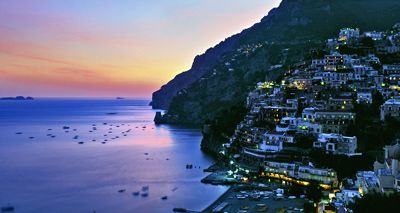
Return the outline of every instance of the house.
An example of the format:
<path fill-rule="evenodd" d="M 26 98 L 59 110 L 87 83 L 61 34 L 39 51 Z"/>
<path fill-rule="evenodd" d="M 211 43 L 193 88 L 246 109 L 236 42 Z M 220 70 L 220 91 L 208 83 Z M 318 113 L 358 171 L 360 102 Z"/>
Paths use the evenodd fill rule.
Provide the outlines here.
<path fill-rule="evenodd" d="M 372 102 L 372 93 L 370 92 L 358 92 L 357 95 L 357 102 L 358 104 L 362 103 L 371 104 Z"/>
<path fill-rule="evenodd" d="M 343 55 L 342 55 L 338 53 L 334 53 L 330 55 L 325 55 L 325 62 L 326 64 L 324 68 L 325 71 L 335 71 L 339 68 L 337 67 L 343 66 L 344 62 L 344 60 Z"/>
<path fill-rule="evenodd" d="M 371 31 L 369 32 L 364 32 L 363 36 L 364 35 L 366 37 L 370 38 L 375 41 L 380 40 L 382 40 L 384 36 L 384 33 L 383 32 Z"/>
<path fill-rule="evenodd" d="M 361 195 L 359 191 L 357 190 L 345 189 L 336 193 L 336 200 L 347 205 L 351 203 L 354 203 L 356 197 L 357 198 L 361 198 Z"/>
<path fill-rule="evenodd" d="M 319 134 L 318 139 L 313 145 L 314 148 L 322 149 L 329 153 L 337 155 L 354 155 L 357 148 L 357 137 L 353 136 L 354 137 L 350 137 L 344 136 L 340 134 L 330 134 L 323 133 Z"/>
<path fill-rule="evenodd" d="M 386 75 L 396 74 L 400 74 L 400 65 L 398 64 L 394 65 L 383 65 L 383 74 Z"/>
<path fill-rule="evenodd" d="M 263 141 L 272 142 L 274 142 L 273 143 L 278 141 L 286 143 L 294 143 L 294 136 L 289 135 L 289 134 L 277 132 L 266 132 L 263 136 Z"/>
<path fill-rule="evenodd" d="M 380 185 L 379 180 L 374 171 L 358 171 L 356 174 L 356 179 L 355 184 L 356 186 L 359 190 L 361 195 L 363 195 L 372 192 L 379 192 L 380 190 Z"/>
<path fill-rule="evenodd" d="M 353 101 L 351 98 L 331 98 L 328 100 L 327 109 L 330 110 L 350 110 L 354 108 Z"/>
<path fill-rule="evenodd" d="M 399 118 L 400 116 L 400 99 L 389 99 L 391 100 L 387 100 L 380 108 L 380 117 L 381 121 L 383 121 L 387 118 L 385 117 L 394 117 Z"/>
<path fill-rule="evenodd" d="M 326 64 L 326 63 L 325 59 L 313 59 L 311 63 L 311 68 L 323 68 Z"/>
<path fill-rule="evenodd" d="M 308 185 L 310 183 L 307 181 L 316 181 L 323 184 L 330 185 L 337 185 L 337 176 L 336 172 L 332 169 L 318 168 L 308 165 L 307 166 L 296 163 L 277 162 L 271 161 L 265 161 L 263 167 L 264 165 L 263 174 L 264 176 L 276 178 L 294 182 L 304 185 Z"/>
<path fill-rule="evenodd" d="M 356 29 L 350 28 L 342 28 L 339 33 L 339 37 L 338 39 L 340 42 L 346 42 L 352 39 L 356 39 L 359 38 L 360 34 L 360 31 L 357 27 Z M 345 44 L 347 43 L 343 43 Z"/>
<path fill-rule="evenodd" d="M 282 117 L 290 117 L 295 116 L 297 109 L 295 108 L 279 106 L 266 106 L 261 108 L 260 119 L 261 120 L 265 122 L 270 122 L 279 123 Z"/>
<path fill-rule="evenodd" d="M 380 186 L 380 190 L 383 192 L 392 191 L 396 191 L 400 192 L 400 162 L 399 164 L 400 156 L 400 144 L 396 142 L 396 144 L 384 147 L 385 158 L 383 164 L 375 160 L 374 167 L 374 171 L 377 176 L 379 180 Z"/>
<path fill-rule="evenodd" d="M 316 118 L 316 111 L 318 111 L 318 108 L 305 108 L 304 110 L 303 108 L 302 116 L 303 120 L 308 121 L 308 120 L 314 122 Z"/>
<path fill-rule="evenodd" d="M 344 132 L 348 126 L 349 125 L 354 123 L 355 121 L 355 113 L 343 111 L 316 111 L 314 116 L 316 121 L 316 122 L 320 123 L 323 127 L 324 132 L 329 133 L 339 133 L 337 134 Z"/>

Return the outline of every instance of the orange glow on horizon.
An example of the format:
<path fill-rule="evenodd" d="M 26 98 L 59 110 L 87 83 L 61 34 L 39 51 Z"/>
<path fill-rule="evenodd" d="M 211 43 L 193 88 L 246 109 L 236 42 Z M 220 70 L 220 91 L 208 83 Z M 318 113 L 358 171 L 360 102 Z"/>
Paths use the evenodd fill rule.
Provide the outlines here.
<path fill-rule="evenodd" d="M 122 4 L 113 4 L 107 1 L 94 2 L 45 0 L 39 2 L 16 0 L 11 2 L 0 2 L 0 96 L 28 95 L 33 96 L 100 96 L 151 97 L 151 93 L 180 73 L 190 69 L 193 58 L 232 34 L 260 20 L 273 6 L 277 6 L 278 0 L 267 2 L 259 0 L 250 5 L 244 0 L 233 2 L 224 0 L 218 3 L 208 0 L 200 1 L 195 4 L 180 0 L 172 1 L 154 6 L 149 3 L 129 2 Z"/>

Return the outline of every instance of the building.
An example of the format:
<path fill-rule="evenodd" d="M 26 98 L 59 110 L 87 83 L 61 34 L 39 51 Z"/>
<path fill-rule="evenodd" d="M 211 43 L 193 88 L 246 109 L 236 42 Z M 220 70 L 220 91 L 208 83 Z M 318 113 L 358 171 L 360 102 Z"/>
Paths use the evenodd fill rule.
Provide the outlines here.
<path fill-rule="evenodd" d="M 324 150 L 328 153 L 334 154 L 337 155 L 352 155 L 356 153 L 357 145 L 357 139 L 355 136 L 351 137 L 344 136 L 339 134 L 330 134 L 322 133 L 318 135 L 318 140 L 313 144 L 314 148 L 316 148 Z"/>
<path fill-rule="evenodd" d="M 374 164 L 374 171 L 377 176 L 379 180 L 380 187 L 380 191 L 384 192 L 388 192 L 395 191 L 400 192 L 400 162 L 399 164 L 400 156 L 400 145 L 399 143 L 389 146 L 384 147 L 385 158 L 383 163 L 376 161 Z"/>
<path fill-rule="evenodd" d="M 370 92 L 358 92 L 357 95 L 357 103 L 360 104 L 360 103 L 371 104 L 372 102 L 372 93 Z"/>
<path fill-rule="evenodd" d="M 344 189 L 339 192 L 336 193 L 336 200 L 347 205 L 351 203 L 354 203 L 356 197 L 357 198 L 361 198 L 361 194 L 360 194 L 359 190 Z"/>
<path fill-rule="evenodd" d="M 387 118 L 385 117 L 392 117 L 399 118 L 400 116 L 400 99 L 389 99 L 391 100 L 387 100 L 380 108 L 380 117 L 381 121 L 383 121 Z"/>
<path fill-rule="evenodd" d="M 342 55 L 338 53 L 336 53 L 329 55 L 325 55 L 325 65 L 324 70 L 327 71 L 336 71 L 339 67 L 343 66 L 344 63 L 344 59 Z"/>
<path fill-rule="evenodd" d="M 311 63 L 311 67 L 314 68 L 323 68 L 326 64 L 326 63 L 325 59 L 313 59 Z"/>
<path fill-rule="evenodd" d="M 372 192 L 379 192 L 380 190 L 380 185 L 379 180 L 374 171 L 358 171 L 356 175 L 356 180 L 355 184 L 359 191 L 361 195 L 366 194 Z"/>
<path fill-rule="evenodd" d="M 354 124 L 355 120 L 355 113 L 343 111 L 316 111 L 314 117 L 315 117 L 315 121 L 321 124 L 325 133 L 336 133 L 338 134 L 343 133 L 350 124 Z"/>
<path fill-rule="evenodd" d="M 260 119 L 261 120 L 265 122 L 279 123 L 282 118 L 285 117 L 291 117 L 295 116 L 297 110 L 296 108 L 277 106 L 267 106 L 261 108 Z"/>
<path fill-rule="evenodd" d="M 375 41 L 380 40 L 382 40 L 384 36 L 384 33 L 383 32 L 371 31 L 370 32 L 366 32 L 365 31 L 364 36 L 372 39 Z"/>
<path fill-rule="evenodd" d="M 321 124 L 314 122 L 309 121 L 311 120 L 304 120 L 303 118 L 287 117 L 283 117 L 281 121 L 276 127 L 276 131 L 279 132 L 288 132 L 292 131 L 294 132 L 309 133 L 318 134 L 323 132 L 323 128 Z"/>
<path fill-rule="evenodd" d="M 396 65 L 383 65 L 382 71 L 383 69 L 383 74 L 385 75 L 400 74 L 400 65 L 398 64 L 394 64 Z"/>
<path fill-rule="evenodd" d="M 333 110 L 342 111 L 340 110 L 346 111 L 351 110 L 354 108 L 353 101 L 351 98 L 331 98 L 328 100 L 327 107 L 325 107 L 329 110 Z"/>
<path fill-rule="evenodd" d="M 307 181 L 316 181 L 322 184 L 328 185 L 328 187 L 333 185 L 333 186 L 337 185 L 337 175 L 335 171 L 331 169 L 317 168 L 311 166 L 307 166 L 301 165 L 297 163 L 275 162 L 271 161 L 265 161 L 263 167 L 264 165 L 264 170 L 263 174 L 264 176 L 276 178 L 293 182 L 304 185 L 308 185 L 310 183 Z"/>
<path fill-rule="evenodd" d="M 343 28 L 342 30 L 341 28 L 339 35 L 339 39 L 337 39 L 341 42 L 345 42 L 344 43 L 352 39 L 355 39 L 359 38 L 360 34 L 360 30 L 357 28 L 355 29 L 351 28 Z"/>
<path fill-rule="evenodd" d="M 273 142 L 273 143 L 277 142 L 290 143 L 294 143 L 294 136 L 286 134 L 287 133 L 275 132 L 268 132 L 263 135 L 263 141 L 269 142 Z"/>

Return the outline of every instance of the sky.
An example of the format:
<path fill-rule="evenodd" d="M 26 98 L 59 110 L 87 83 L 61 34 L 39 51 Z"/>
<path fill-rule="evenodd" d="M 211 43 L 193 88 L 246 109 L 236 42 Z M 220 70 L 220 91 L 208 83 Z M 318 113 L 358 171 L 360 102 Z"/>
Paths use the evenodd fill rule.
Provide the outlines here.
<path fill-rule="evenodd" d="M 141 98 L 150 98 L 152 93 L 180 73 L 189 69 L 195 56 L 201 54 L 227 37 L 251 26 L 267 14 L 269 10 L 279 5 L 280 0 L 109 0 L 0 0 L 0 96 L 14 96 L 19 95 L 41 97 L 113 97 L 117 96 Z"/>

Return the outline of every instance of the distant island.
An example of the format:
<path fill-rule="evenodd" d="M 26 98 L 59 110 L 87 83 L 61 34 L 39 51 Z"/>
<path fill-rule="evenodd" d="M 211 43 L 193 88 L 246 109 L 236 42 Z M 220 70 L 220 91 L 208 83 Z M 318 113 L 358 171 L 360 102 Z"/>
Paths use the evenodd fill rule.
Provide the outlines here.
<path fill-rule="evenodd" d="M 120 97 L 115 98 L 118 100 L 124 100 L 126 98 Z"/>
<path fill-rule="evenodd" d="M 34 98 L 29 96 L 26 97 L 22 96 L 18 96 L 14 97 L 1 97 L 0 100 L 34 100 Z"/>

